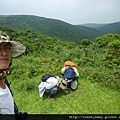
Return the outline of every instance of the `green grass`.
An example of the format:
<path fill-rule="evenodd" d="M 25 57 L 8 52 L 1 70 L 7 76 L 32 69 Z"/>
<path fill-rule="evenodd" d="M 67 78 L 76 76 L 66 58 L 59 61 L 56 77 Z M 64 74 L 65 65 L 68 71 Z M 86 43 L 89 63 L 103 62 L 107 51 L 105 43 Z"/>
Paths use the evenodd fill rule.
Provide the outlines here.
<path fill-rule="evenodd" d="M 25 111 L 31 114 L 120 114 L 120 56 L 120 34 L 109 34 L 102 36 L 96 38 L 92 40 L 88 40 L 86 39 L 81 41 L 80 44 L 76 44 L 69 41 L 64 41 L 49 37 L 29 30 L 25 30 L 21 31 L 16 29 L 11 29 L 3 28 L 3 31 L 10 34 L 11 38 L 16 41 L 21 41 L 27 48 L 25 54 L 20 57 L 16 58 L 12 60 L 12 65 L 10 69 L 10 73 L 7 79 L 12 82 L 11 86 L 14 96 L 16 102 L 20 111 L 25 112 Z M 51 73 L 58 76 L 62 76 L 60 71 L 63 66 L 63 64 L 66 60 L 70 60 L 76 63 L 79 74 L 80 73 L 78 90 L 74 91 L 70 91 L 69 95 L 65 96 L 59 91 L 56 97 L 56 101 L 49 101 L 46 94 L 42 99 L 39 95 L 39 91 L 37 88 L 33 89 L 28 89 L 29 86 L 37 86 L 40 84 L 41 80 L 40 81 L 41 76 L 47 73 Z"/>
<path fill-rule="evenodd" d="M 14 98 L 18 106 L 20 111 L 24 112 L 25 111 L 29 113 L 30 114 L 120 114 L 120 95 L 119 91 L 116 91 L 101 85 L 98 83 L 91 83 L 90 81 L 82 79 L 81 81 L 79 78 L 79 85 L 77 90 L 75 91 L 70 90 L 70 94 L 66 96 L 61 93 L 63 92 L 59 91 L 58 91 L 57 95 L 54 97 L 56 97 L 56 101 L 51 101 L 47 99 L 47 95 L 45 95 L 41 98 L 39 95 L 39 91 L 37 88 L 31 89 L 26 89 L 30 86 L 29 85 L 23 86 L 22 82 L 25 82 L 23 81 L 13 80 L 11 86 L 12 89 L 14 94 Z M 37 77 L 30 80 L 32 85 L 39 85 L 39 83 L 40 79 Z M 19 88 L 18 86 L 19 84 Z"/>

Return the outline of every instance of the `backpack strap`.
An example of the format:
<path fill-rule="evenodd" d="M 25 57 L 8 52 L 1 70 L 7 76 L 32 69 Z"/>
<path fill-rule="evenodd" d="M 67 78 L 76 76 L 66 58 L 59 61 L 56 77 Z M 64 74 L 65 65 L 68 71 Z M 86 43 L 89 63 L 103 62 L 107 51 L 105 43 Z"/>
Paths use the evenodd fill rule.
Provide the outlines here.
<path fill-rule="evenodd" d="M 13 95 L 12 90 L 10 88 L 11 82 L 7 82 L 9 81 L 5 78 L 5 83 L 8 87 L 13 97 Z M 19 113 L 18 108 L 14 100 L 14 108 L 15 114 Z"/>
<path fill-rule="evenodd" d="M 13 95 L 11 89 L 10 90 L 11 81 L 10 84 L 6 78 L 5 79 L 5 83 L 8 87 L 12 95 Z"/>

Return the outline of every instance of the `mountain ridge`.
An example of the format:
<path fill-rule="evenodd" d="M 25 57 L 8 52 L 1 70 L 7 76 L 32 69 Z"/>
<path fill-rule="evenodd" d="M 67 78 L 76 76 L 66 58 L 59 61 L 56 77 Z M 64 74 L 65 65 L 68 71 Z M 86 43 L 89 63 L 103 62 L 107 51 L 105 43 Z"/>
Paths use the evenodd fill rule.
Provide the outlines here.
<path fill-rule="evenodd" d="M 71 41 L 77 43 L 81 43 L 79 42 L 83 39 L 93 39 L 99 36 L 106 34 L 108 32 L 103 31 L 103 29 L 97 28 L 93 28 L 85 26 L 79 25 L 73 25 L 57 19 L 48 18 L 42 17 L 31 15 L 0 15 L 0 26 L 5 26 L 10 28 L 25 29 L 25 30 L 27 29 L 39 32 L 46 35 L 51 37 L 60 39 L 61 40 Z M 117 33 L 119 33 L 118 31 Z"/>
<path fill-rule="evenodd" d="M 99 27 L 107 24 L 104 24 L 100 23 L 102 24 L 96 23 L 86 23 L 84 24 L 80 24 L 78 25 L 89 27 L 94 28 Z"/>

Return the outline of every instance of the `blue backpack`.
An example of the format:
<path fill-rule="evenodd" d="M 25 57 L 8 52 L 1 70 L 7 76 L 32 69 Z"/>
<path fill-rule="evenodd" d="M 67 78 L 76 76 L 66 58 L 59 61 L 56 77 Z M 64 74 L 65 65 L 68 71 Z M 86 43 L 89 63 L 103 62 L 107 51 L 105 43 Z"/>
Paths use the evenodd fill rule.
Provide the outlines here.
<path fill-rule="evenodd" d="M 63 78 L 71 79 L 75 79 L 75 73 L 73 68 L 72 67 L 68 67 L 65 71 L 64 76 L 63 74 Z"/>

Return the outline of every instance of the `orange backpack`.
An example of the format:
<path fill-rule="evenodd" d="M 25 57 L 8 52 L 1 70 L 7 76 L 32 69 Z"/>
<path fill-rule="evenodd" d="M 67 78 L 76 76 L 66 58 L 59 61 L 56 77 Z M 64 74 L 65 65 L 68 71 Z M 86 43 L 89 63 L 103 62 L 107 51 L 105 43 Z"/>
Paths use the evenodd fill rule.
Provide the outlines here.
<path fill-rule="evenodd" d="M 64 61 L 64 67 L 68 66 L 75 67 L 76 67 L 76 64 L 75 63 L 70 61 L 66 61 L 65 63 Z"/>

